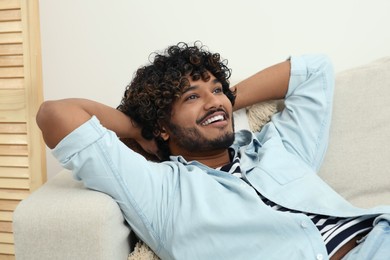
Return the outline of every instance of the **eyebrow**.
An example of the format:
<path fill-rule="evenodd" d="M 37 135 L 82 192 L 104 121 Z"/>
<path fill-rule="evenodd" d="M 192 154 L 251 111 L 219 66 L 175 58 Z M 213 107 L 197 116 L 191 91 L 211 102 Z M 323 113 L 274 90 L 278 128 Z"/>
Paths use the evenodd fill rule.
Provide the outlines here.
<path fill-rule="evenodd" d="M 194 86 L 190 86 L 186 88 L 183 90 L 182 95 L 188 92 L 196 89 L 200 87 L 197 85 L 192 85 Z"/>
<path fill-rule="evenodd" d="M 196 89 L 200 87 L 197 85 L 192 85 L 188 87 L 183 90 L 182 95 L 185 94 L 185 93 Z M 217 79 L 215 79 L 211 82 L 214 84 L 220 83 L 223 84 Z"/>

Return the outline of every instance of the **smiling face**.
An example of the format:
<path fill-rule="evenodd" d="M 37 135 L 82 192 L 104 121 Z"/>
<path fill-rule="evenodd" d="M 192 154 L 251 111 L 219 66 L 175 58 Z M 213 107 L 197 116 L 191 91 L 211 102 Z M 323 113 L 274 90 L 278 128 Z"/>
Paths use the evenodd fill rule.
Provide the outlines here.
<path fill-rule="evenodd" d="M 219 152 L 227 149 L 234 142 L 234 132 L 232 112 L 232 104 L 223 92 L 222 85 L 212 74 L 207 82 L 200 80 L 194 81 L 188 78 L 190 85 L 184 88 L 182 95 L 173 103 L 172 109 L 171 120 L 166 126 L 166 133 L 161 136 L 168 141 L 172 155 L 182 155 L 185 157 L 195 155 L 209 155 L 215 152 Z"/>

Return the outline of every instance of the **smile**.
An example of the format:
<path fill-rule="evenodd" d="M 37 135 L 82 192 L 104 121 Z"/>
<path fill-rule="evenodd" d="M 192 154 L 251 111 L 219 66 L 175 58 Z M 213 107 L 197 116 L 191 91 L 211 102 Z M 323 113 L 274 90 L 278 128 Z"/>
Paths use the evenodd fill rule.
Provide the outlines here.
<path fill-rule="evenodd" d="M 201 124 L 202 126 L 206 126 L 212 123 L 225 120 L 225 117 L 222 115 L 218 115 L 214 116 L 208 119 Z"/>

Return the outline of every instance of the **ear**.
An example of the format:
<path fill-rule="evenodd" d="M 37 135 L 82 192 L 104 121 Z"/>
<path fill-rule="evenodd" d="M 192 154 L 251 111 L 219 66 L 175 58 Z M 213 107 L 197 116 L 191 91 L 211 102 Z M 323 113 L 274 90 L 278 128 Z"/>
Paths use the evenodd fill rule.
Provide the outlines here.
<path fill-rule="evenodd" d="M 167 141 L 168 140 L 170 136 L 168 132 L 166 131 L 165 127 L 162 127 L 161 131 L 160 132 L 160 137 L 165 141 Z"/>

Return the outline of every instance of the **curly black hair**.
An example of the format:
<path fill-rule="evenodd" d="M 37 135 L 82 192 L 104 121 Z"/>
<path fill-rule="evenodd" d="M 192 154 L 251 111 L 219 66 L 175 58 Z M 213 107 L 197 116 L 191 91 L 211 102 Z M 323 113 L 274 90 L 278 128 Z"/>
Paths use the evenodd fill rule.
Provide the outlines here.
<path fill-rule="evenodd" d="M 210 78 L 209 71 L 222 85 L 223 91 L 233 105 L 235 98 L 235 92 L 231 91 L 229 80 L 232 71 L 227 67 L 227 60 L 222 60 L 219 53 L 210 53 L 206 47 L 199 42 L 195 42 L 192 46 L 182 42 L 169 47 L 162 54 L 154 53 L 154 58 L 149 65 L 139 68 L 130 84 L 126 87 L 125 92 L 120 104 L 117 109 L 129 116 L 142 128 L 141 132 L 143 137 L 148 140 L 155 138 L 160 152 L 161 160 L 168 160 L 170 153 L 168 146 L 160 137 L 161 127 L 161 123 L 170 119 L 173 102 L 181 96 L 183 89 L 189 85 L 188 77 L 195 81 L 201 79 L 207 82 Z"/>

